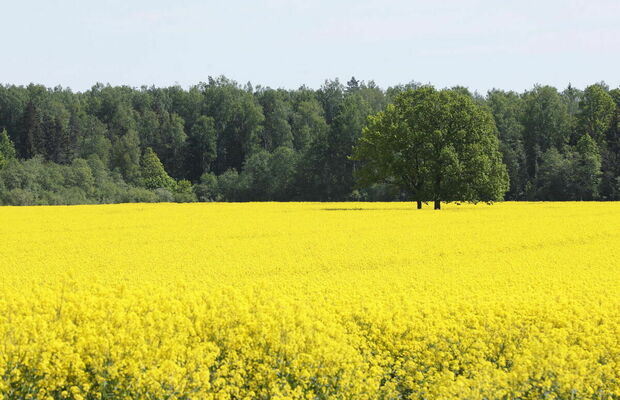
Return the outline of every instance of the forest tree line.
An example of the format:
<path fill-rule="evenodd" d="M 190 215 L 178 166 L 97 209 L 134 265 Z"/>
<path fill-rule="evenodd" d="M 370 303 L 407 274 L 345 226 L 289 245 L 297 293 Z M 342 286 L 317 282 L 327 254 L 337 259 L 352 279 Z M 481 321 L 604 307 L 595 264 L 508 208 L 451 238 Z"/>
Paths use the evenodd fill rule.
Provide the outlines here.
<path fill-rule="evenodd" d="M 328 80 L 317 90 L 304 87 L 295 90 L 273 89 L 240 84 L 220 76 L 186 89 L 177 86 L 132 88 L 97 84 L 87 91 L 76 93 L 61 87 L 0 85 L 0 204 L 20 205 L 176 201 L 331 201 L 364 200 L 375 201 L 408 200 L 406 194 L 386 184 L 360 187 L 355 176 L 361 165 L 350 157 L 369 116 L 383 110 L 401 91 L 422 86 L 414 82 L 382 90 L 373 82 Z M 581 90 L 570 86 L 561 90 L 548 86 L 536 86 L 522 93 L 494 89 L 483 96 L 462 87 L 452 88 L 470 96 L 493 114 L 503 160 L 507 167 L 510 183 L 505 200 L 620 200 L 620 89 L 611 90 L 602 82 Z"/>

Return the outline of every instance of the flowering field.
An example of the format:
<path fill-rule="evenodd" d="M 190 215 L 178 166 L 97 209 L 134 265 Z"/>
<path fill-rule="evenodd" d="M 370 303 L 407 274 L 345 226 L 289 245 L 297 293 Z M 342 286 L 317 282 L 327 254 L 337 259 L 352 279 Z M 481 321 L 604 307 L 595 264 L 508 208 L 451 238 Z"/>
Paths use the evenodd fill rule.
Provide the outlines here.
<path fill-rule="evenodd" d="M 10 399 L 129 399 L 544 399 L 620 399 L 620 203 L 504 203 L 493 205 L 451 205 L 439 212 L 406 203 L 253 203 L 247 204 L 178 204 L 0 208 L 0 395 Z"/>

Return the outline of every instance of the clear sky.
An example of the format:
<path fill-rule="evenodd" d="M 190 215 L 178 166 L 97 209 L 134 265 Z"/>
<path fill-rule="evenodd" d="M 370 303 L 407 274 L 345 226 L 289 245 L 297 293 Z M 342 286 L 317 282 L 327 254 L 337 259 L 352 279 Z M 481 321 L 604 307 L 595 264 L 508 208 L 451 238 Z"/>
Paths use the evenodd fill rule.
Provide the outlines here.
<path fill-rule="evenodd" d="M 75 90 L 85 90 L 97 82 L 135 86 L 179 84 L 186 87 L 213 76 L 224 75 L 241 83 L 249 82 L 273 87 L 296 88 L 303 84 L 317 89 L 326 78 L 373 80 L 383 87 L 413 80 L 442 87 L 460 84 L 483 93 L 492 87 L 522 91 L 537 83 L 565 87 L 569 82 L 578 87 L 604 80 L 612 87 L 620 85 L 620 1 L 615 0 L 222 0 L 1 0 L 0 15 L 1 48 L 0 82 L 15 84 L 41 83 L 50 86 L 68 86 Z"/>

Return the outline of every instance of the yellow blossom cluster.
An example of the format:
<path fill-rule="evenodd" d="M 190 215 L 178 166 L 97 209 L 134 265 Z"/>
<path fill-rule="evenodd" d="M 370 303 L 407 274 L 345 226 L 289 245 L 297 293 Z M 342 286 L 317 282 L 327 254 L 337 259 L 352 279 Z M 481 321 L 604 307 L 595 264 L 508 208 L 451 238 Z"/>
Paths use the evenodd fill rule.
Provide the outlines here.
<path fill-rule="evenodd" d="M 501 203 L 493 205 L 450 205 L 441 211 L 417 210 L 411 203 L 272 203 L 216 204 L 146 204 L 93 206 L 0 208 L 0 398 L 18 399 L 478 399 L 620 399 L 620 203 Z"/>

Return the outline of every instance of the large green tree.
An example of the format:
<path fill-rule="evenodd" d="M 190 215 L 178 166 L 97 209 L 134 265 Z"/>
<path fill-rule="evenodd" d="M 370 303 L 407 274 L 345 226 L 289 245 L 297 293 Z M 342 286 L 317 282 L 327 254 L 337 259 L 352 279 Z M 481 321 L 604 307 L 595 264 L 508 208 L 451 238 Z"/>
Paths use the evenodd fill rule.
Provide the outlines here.
<path fill-rule="evenodd" d="M 508 177 L 502 158 L 493 117 L 487 109 L 475 103 L 473 99 L 460 91 L 448 90 L 437 90 L 429 86 L 406 91 L 396 97 L 394 105 L 387 106 L 386 110 L 370 117 L 368 126 L 364 129 L 353 158 L 364 163 L 358 174 L 363 183 L 389 182 L 408 192 L 421 208 L 421 202 L 434 201 L 434 209 L 440 209 L 441 201 L 490 201 L 501 200 L 508 189 Z"/>

